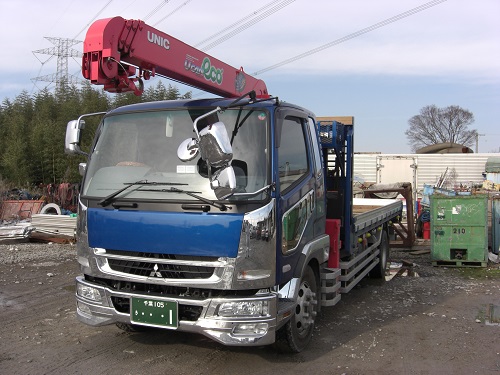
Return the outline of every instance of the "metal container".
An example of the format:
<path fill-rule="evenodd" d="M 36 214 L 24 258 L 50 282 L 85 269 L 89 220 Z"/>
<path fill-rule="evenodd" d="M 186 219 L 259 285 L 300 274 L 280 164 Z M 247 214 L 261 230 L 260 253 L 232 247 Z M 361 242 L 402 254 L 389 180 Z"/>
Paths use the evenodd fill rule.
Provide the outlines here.
<path fill-rule="evenodd" d="M 492 252 L 495 254 L 499 254 L 500 246 L 500 197 L 495 197 L 492 201 L 492 219 L 491 223 L 492 227 L 491 229 L 492 237 Z"/>
<path fill-rule="evenodd" d="M 434 266 L 451 266 L 460 267 L 464 266 L 475 267 L 485 267 L 488 259 L 488 199 L 486 195 L 464 196 L 456 196 L 452 197 L 435 194 L 430 196 L 431 220 L 431 259 Z"/>

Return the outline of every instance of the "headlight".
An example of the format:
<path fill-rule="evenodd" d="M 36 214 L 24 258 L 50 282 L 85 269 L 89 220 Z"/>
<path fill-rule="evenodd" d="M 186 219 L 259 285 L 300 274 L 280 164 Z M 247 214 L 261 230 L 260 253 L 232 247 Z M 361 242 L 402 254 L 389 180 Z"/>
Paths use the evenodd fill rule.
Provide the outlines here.
<path fill-rule="evenodd" d="M 78 296 L 97 302 L 101 302 L 102 298 L 100 293 L 98 289 L 85 285 L 81 284 L 77 284 L 77 292 Z"/>
<path fill-rule="evenodd" d="M 241 301 L 239 302 L 226 302 L 219 305 L 218 315 L 222 317 L 252 317 L 269 316 L 269 305 L 268 301 Z"/>

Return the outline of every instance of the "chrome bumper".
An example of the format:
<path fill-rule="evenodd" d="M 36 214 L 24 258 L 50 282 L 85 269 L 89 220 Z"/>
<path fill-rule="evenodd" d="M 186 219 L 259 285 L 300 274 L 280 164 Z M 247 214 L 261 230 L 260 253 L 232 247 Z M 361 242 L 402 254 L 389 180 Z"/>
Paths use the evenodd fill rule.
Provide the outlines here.
<path fill-rule="evenodd" d="M 201 307 L 201 313 L 198 319 L 194 321 L 189 320 L 179 320 L 176 330 L 201 334 L 225 345 L 242 346 L 256 346 L 272 344 L 275 340 L 277 303 L 277 294 L 270 293 L 260 296 L 254 296 L 250 298 L 235 298 L 192 299 L 187 297 L 171 298 L 165 298 L 154 296 L 155 300 L 172 301 L 182 304 Z M 99 326 L 113 324 L 118 322 L 131 323 L 130 314 L 117 311 L 112 302 L 112 297 L 126 298 L 137 297 L 149 298 L 153 296 L 139 294 L 118 292 L 106 287 L 86 281 L 82 275 L 76 278 L 77 290 L 76 296 L 77 304 L 77 317 L 79 321 L 92 326 Z M 250 301 L 267 301 L 269 314 L 265 316 L 253 317 L 222 317 L 216 314 L 220 303 Z M 78 284 L 95 288 L 100 294 L 100 301 L 93 301 L 78 294 Z M 245 332 L 239 333 L 258 325 L 258 333 Z"/>

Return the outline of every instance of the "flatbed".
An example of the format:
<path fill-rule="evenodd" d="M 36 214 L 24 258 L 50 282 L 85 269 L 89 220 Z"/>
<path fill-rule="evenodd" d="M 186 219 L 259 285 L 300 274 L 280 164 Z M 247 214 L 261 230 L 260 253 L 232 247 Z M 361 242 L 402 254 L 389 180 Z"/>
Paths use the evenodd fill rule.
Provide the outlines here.
<path fill-rule="evenodd" d="M 354 234 L 361 234 L 378 226 L 388 218 L 390 218 L 402 210 L 402 201 L 395 199 L 386 199 L 364 198 L 353 198 L 353 216 Z"/>

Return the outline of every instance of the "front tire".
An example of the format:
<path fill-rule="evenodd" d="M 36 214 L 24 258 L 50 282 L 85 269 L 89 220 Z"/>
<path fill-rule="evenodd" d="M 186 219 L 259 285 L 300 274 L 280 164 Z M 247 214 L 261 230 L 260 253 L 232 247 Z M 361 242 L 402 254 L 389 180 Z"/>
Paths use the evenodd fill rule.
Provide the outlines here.
<path fill-rule="evenodd" d="M 300 352 L 305 349 L 311 340 L 313 334 L 315 321 L 318 307 L 317 292 L 318 286 L 316 276 L 312 268 L 308 265 L 302 277 L 298 293 L 297 302 L 292 317 L 277 333 L 277 342 L 290 351 L 296 353 Z"/>

